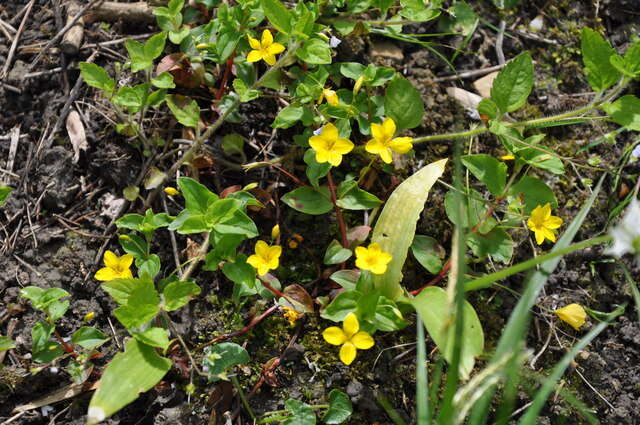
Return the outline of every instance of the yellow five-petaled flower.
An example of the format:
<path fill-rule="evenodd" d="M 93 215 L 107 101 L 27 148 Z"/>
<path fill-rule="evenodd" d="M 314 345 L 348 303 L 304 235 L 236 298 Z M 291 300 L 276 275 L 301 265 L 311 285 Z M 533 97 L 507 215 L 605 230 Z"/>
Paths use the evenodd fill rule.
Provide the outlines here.
<path fill-rule="evenodd" d="M 355 249 L 356 259 L 356 266 L 362 270 L 368 270 L 375 274 L 383 274 L 387 269 L 387 265 L 392 259 L 392 255 L 383 251 L 378 243 L 371 243 L 368 248 L 360 246 Z"/>
<path fill-rule="evenodd" d="M 323 333 L 324 339 L 330 344 L 340 346 L 339 357 L 343 364 L 350 365 L 356 357 L 357 349 L 365 350 L 370 348 L 374 345 L 374 341 L 370 334 L 363 331 L 359 331 L 359 323 L 356 315 L 352 312 L 347 315 L 343 322 L 343 327 L 341 328 L 335 326 L 327 328 Z"/>
<path fill-rule="evenodd" d="M 339 137 L 339 132 L 336 126 L 328 122 L 322 129 L 319 135 L 316 135 L 309 138 L 309 145 L 313 148 L 316 153 L 316 161 L 319 163 L 329 162 L 333 166 L 339 166 L 342 160 L 342 156 L 348 153 L 353 149 L 354 145 L 350 140 Z"/>
<path fill-rule="evenodd" d="M 556 315 L 563 321 L 567 323 L 571 326 L 577 331 L 586 321 L 586 317 L 587 315 L 585 309 L 581 305 L 576 303 L 573 303 L 559 309 L 555 310 Z"/>
<path fill-rule="evenodd" d="M 249 37 L 249 44 L 253 50 L 248 53 L 247 60 L 249 62 L 256 62 L 263 60 L 270 65 L 274 65 L 276 62 L 276 54 L 282 53 L 285 49 L 285 46 L 279 43 L 273 41 L 273 37 L 271 33 L 268 29 L 265 29 L 262 34 L 260 41 L 256 39 Z"/>
<path fill-rule="evenodd" d="M 282 247 L 278 245 L 270 246 L 265 241 L 258 241 L 255 246 L 255 254 L 248 257 L 247 262 L 249 264 L 255 268 L 260 276 L 265 275 L 269 270 L 278 268 L 279 264 L 279 258 L 282 252 Z"/>
<path fill-rule="evenodd" d="M 412 137 L 400 137 L 394 138 L 396 127 L 394 120 L 390 118 L 386 118 L 382 124 L 373 123 L 371 126 L 372 139 L 368 141 L 365 147 L 366 151 L 370 153 L 380 155 L 381 159 L 386 163 L 391 163 L 392 159 L 392 151 L 400 154 L 404 154 L 412 149 Z"/>
<path fill-rule="evenodd" d="M 532 210 L 531 215 L 527 222 L 527 225 L 530 230 L 534 232 L 536 241 L 538 245 L 541 245 L 545 239 L 549 239 L 552 243 L 556 241 L 556 236 L 554 230 L 559 228 L 562 225 L 563 221 L 560 217 L 552 216 L 550 202 L 543 206 L 538 206 Z"/>
<path fill-rule="evenodd" d="M 108 249 L 104 255 L 103 260 L 106 267 L 99 269 L 94 276 L 96 280 L 103 281 L 109 281 L 121 278 L 132 278 L 132 274 L 129 267 L 132 265 L 134 259 L 131 254 L 126 254 L 120 257 Z"/>

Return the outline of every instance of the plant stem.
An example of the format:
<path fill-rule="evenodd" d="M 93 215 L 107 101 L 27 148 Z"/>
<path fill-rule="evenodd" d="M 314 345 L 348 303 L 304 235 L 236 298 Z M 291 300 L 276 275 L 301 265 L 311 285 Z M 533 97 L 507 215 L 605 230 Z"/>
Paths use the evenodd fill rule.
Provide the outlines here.
<path fill-rule="evenodd" d="M 471 129 L 466 131 L 460 132 L 443 134 L 439 134 L 414 138 L 412 142 L 413 144 L 445 140 L 461 138 L 465 138 L 484 133 L 490 131 L 485 127 L 479 127 L 481 128 Z"/>
<path fill-rule="evenodd" d="M 245 409 L 250 416 L 255 423 L 256 418 L 255 414 L 251 408 L 239 382 L 236 375 L 231 375 L 230 377 L 234 387 L 235 387 L 238 394 Z"/>
<path fill-rule="evenodd" d="M 329 191 L 330 191 L 331 202 L 333 203 L 341 235 L 342 245 L 344 248 L 348 248 L 349 246 L 347 238 L 346 225 L 342 214 L 342 210 L 337 204 L 336 187 L 330 170 L 327 175 Z"/>
<path fill-rule="evenodd" d="M 588 247 L 608 242 L 612 239 L 610 235 L 604 235 L 573 244 L 565 248 L 554 251 L 548 253 L 528 260 L 490 274 L 481 277 L 465 283 L 465 291 L 472 291 L 482 289 L 489 287 L 498 281 L 517 273 L 524 271 L 537 265 L 545 261 L 556 257 L 566 255 L 581 250 Z"/>

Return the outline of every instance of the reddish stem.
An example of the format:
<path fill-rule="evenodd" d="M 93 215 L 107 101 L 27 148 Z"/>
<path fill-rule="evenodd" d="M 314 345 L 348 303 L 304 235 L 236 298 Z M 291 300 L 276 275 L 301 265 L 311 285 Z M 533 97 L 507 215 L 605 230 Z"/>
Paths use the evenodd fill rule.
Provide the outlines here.
<path fill-rule="evenodd" d="M 218 90 L 216 94 L 216 101 L 219 101 L 223 96 L 230 76 L 233 63 L 233 59 L 235 52 L 235 50 L 229 57 L 226 62 L 225 70 Z"/>
<path fill-rule="evenodd" d="M 296 183 L 301 186 L 305 186 L 309 187 L 309 185 L 303 182 L 295 176 L 279 166 L 274 164 L 269 165 L 282 173 L 288 177 Z"/>
<path fill-rule="evenodd" d="M 264 280 L 260 279 L 261 282 L 264 287 L 277 296 L 286 298 L 286 295 L 272 286 L 270 283 Z"/>
<path fill-rule="evenodd" d="M 422 290 L 439 282 L 444 279 L 451 267 L 451 260 L 448 260 L 442 268 L 436 277 L 435 276 L 432 280 L 422 287 L 418 289 L 411 292 L 409 293 L 414 296 L 415 296 L 419 294 Z"/>
<path fill-rule="evenodd" d="M 328 185 L 332 202 L 334 206 L 342 240 L 342 244 L 344 248 L 348 248 L 349 246 L 347 238 L 346 225 L 343 217 L 341 208 L 337 204 L 336 187 L 330 170 L 327 175 L 328 181 Z"/>
<path fill-rule="evenodd" d="M 241 329 L 237 331 L 221 335 L 208 342 L 201 345 L 197 347 L 194 351 L 199 351 L 207 346 L 215 344 L 232 338 L 246 333 L 252 329 L 258 324 L 266 318 L 275 312 L 279 307 L 278 305 L 274 305 L 268 309 L 259 316 L 253 318 L 250 323 Z"/>
<path fill-rule="evenodd" d="M 65 351 L 65 352 L 69 353 L 72 357 L 77 358 L 77 354 L 72 346 L 66 343 L 58 332 L 56 329 L 54 332 L 55 337 L 62 346 Z"/>

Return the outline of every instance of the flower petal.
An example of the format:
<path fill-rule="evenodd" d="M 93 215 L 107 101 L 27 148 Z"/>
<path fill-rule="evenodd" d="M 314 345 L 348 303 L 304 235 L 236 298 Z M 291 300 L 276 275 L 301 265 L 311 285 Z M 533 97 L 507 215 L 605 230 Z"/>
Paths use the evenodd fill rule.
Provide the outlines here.
<path fill-rule="evenodd" d="M 251 63 L 260 61 L 262 58 L 262 54 L 260 50 L 251 50 L 247 56 L 247 62 L 249 62 Z"/>
<path fill-rule="evenodd" d="M 119 268 L 122 270 L 129 269 L 133 263 L 134 259 L 133 255 L 129 254 L 126 254 L 119 258 Z"/>
<path fill-rule="evenodd" d="M 316 152 L 320 150 L 326 150 L 327 145 L 326 141 L 323 137 L 318 135 L 319 136 L 311 136 L 309 139 L 309 144 Z"/>
<path fill-rule="evenodd" d="M 391 149 L 387 148 L 378 153 L 383 161 L 384 162 L 388 164 L 392 162 L 392 156 Z"/>
<path fill-rule="evenodd" d="M 316 162 L 321 163 L 331 162 L 331 152 L 325 149 L 320 149 L 322 150 L 316 150 Z"/>
<path fill-rule="evenodd" d="M 542 245 L 543 241 L 544 243 L 545 238 L 543 230 L 539 229 L 535 229 L 537 230 L 534 230 L 536 242 L 538 245 Z"/>
<path fill-rule="evenodd" d="M 94 278 L 99 281 L 110 281 L 119 278 L 118 274 L 114 272 L 114 270 L 110 268 L 106 267 L 100 269 L 95 273 Z"/>
<path fill-rule="evenodd" d="M 563 222 L 562 218 L 555 216 L 551 216 L 544 222 L 544 226 L 550 229 L 555 229 L 559 228 L 562 224 Z"/>
<path fill-rule="evenodd" d="M 264 241 L 260 240 L 256 242 L 255 249 L 255 253 L 263 259 L 268 257 L 269 253 L 269 245 Z"/>
<path fill-rule="evenodd" d="M 273 37 L 271 33 L 268 29 L 265 29 L 262 34 L 261 39 L 261 45 L 263 49 L 265 49 L 270 46 L 273 42 Z"/>
<path fill-rule="evenodd" d="M 579 304 L 574 303 L 566 306 L 555 311 L 556 315 L 563 321 L 567 323 L 577 330 L 585 323 L 587 315 L 585 309 Z"/>
<path fill-rule="evenodd" d="M 372 123 L 371 126 L 371 133 L 373 138 L 380 143 L 384 143 L 385 140 L 386 142 L 385 135 L 383 125 L 378 124 L 376 123 Z"/>
<path fill-rule="evenodd" d="M 368 349 L 374 346 L 374 340 L 371 335 L 364 331 L 360 331 L 354 335 L 351 339 L 351 341 L 357 349 Z"/>
<path fill-rule="evenodd" d="M 367 142 L 365 146 L 365 150 L 370 153 L 376 155 L 388 148 L 382 142 L 376 139 L 372 139 Z"/>
<path fill-rule="evenodd" d="M 264 263 L 261 263 L 258 268 L 258 275 L 261 276 L 267 274 L 270 269 L 268 264 Z"/>
<path fill-rule="evenodd" d="M 272 66 L 275 65 L 276 61 L 276 59 L 275 55 L 271 54 L 267 54 L 263 56 L 263 59 L 267 64 Z"/>
<path fill-rule="evenodd" d="M 342 155 L 349 153 L 354 147 L 354 145 L 350 140 L 341 138 L 338 138 L 334 144 L 333 149 L 336 152 Z"/>
<path fill-rule="evenodd" d="M 334 151 L 332 152 L 328 152 L 328 161 L 332 166 L 336 167 L 340 165 L 342 160 L 342 155 L 339 153 Z"/>
<path fill-rule="evenodd" d="M 119 259 L 115 253 L 109 250 L 107 250 L 104 254 L 103 259 L 105 266 L 109 268 L 116 269 L 118 268 L 119 264 Z"/>
<path fill-rule="evenodd" d="M 279 245 L 275 245 L 268 248 L 268 254 L 270 258 L 273 258 L 278 259 L 281 255 L 282 251 L 282 247 Z"/>
<path fill-rule="evenodd" d="M 339 355 L 340 360 L 346 365 L 350 365 L 353 361 L 355 359 L 357 350 L 355 346 L 352 343 L 348 342 L 343 344 L 340 350 Z"/>
<path fill-rule="evenodd" d="M 346 340 L 346 336 L 341 328 L 334 326 L 328 328 L 323 331 L 323 337 L 328 344 L 337 345 L 342 345 Z"/>
<path fill-rule="evenodd" d="M 333 142 L 337 140 L 339 136 L 339 132 L 336 126 L 331 123 L 327 123 L 323 128 L 321 133 L 320 136 L 321 137 L 327 142 Z"/>
<path fill-rule="evenodd" d="M 374 274 L 380 275 L 385 273 L 387 269 L 387 264 L 381 263 L 382 262 L 377 262 L 371 266 L 370 271 Z"/>
<path fill-rule="evenodd" d="M 392 139 L 395 134 L 396 130 L 396 125 L 393 119 L 391 118 L 386 118 L 383 123 L 382 125 L 384 133 L 385 140 L 389 140 Z"/>
<path fill-rule="evenodd" d="M 249 37 L 249 44 L 252 49 L 256 50 L 260 50 L 261 48 L 261 46 L 260 41 L 254 38 Z"/>
<path fill-rule="evenodd" d="M 389 146 L 391 149 L 400 154 L 404 154 L 412 149 L 412 137 L 399 137 L 390 141 Z"/>
<path fill-rule="evenodd" d="M 555 233 L 551 230 L 547 228 L 543 228 L 542 232 L 544 233 L 544 237 L 548 239 L 552 242 L 556 242 L 556 238 Z"/>
<path fill-rule="evenodd" d="M 266 49 L 268 53 L 273 54 L 277 54 L 281 53 L 285 50 L 285 46 L 279 43 L 273 43 Z"/>
<path fill-rule="evenodd" d="M 343 322 L 343 329 L 348 339 L 359 331 L 359 324 L 358 319 L 355 313 L 351 312 L 345 318 Z"/>
<path fill-rule="evenodd" d="M 264 265 L 264 260 L 258 255 L 253 255 L 249 256 L 246 261 L 247 263 L 256 269 L 258 269 L 263 263 Z"/>

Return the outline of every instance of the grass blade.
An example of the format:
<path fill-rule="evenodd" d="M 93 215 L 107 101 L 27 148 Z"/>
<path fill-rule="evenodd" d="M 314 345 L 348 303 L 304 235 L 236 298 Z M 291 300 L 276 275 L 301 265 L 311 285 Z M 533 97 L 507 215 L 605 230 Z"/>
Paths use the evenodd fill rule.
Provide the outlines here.
<path fill-rule="evenodd" d="M 417 417 L 417 425 L 428 425 L 431 421 L 431 413 L 429 409 L 429 397 L 428 378 L 426 364 L 426 349 L 424 327 L 421 319 L 418 314 L 418 319 L 416 324 L 417 330 L 417 348 L 416 371 L 416 395 Z"/>

